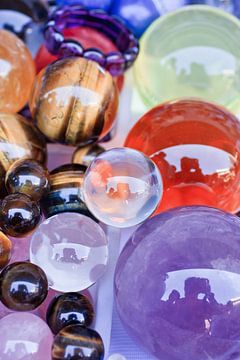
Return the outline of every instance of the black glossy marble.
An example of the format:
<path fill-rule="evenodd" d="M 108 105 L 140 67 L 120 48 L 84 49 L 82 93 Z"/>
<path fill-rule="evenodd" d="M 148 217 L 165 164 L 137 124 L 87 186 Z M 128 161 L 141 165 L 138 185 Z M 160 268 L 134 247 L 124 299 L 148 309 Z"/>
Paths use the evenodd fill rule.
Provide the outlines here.
<path fill-rule="evenodd" d="M 0 299 L 4 305 L 12 310 L 19 311 L 28 311 L 32 310 L 36 308 L 43 302 L 47 295 L 48 291 L 48 283 L 47 278 L 43 270 L 36 265 L 28 262 L 17 262 L 9 265 L 1 272 L 0 279 Z"/>
<path fill-rule="evenodd" d="M 91 329 L 82 327 L 81 325 L 69 325 L 61 330 L 56 336 L 53 343 L 52 352 L 52 360 L 104 360 L 104 347 L 102 339 L 100 335 L 95 331 Z"/>
<path fill-rule="evenodd" d="M 27 196 L 23 194 L 12 194 L 5 197 L 0 203 L 0 226 L 3 232 L 10 236 L 17 237 L 23 237 L 34 229 L 40 221 L 41 215 L 40 209 L 37 203 L 33 201 Z"/>
<path fill-rule="evenodd" d="M 47 322 L 53 333 L 56 334 L 63 328 L 68 325 L 73 324 L 79 324 L 86 327 L 90 326 L 93 320 L 94 316 L 94 311 L 92 305 L 87 297 L 75 292 L 69 292 L 54 298 L 50 304 L 48 308 L 46 318 L 47 318 Z"/>

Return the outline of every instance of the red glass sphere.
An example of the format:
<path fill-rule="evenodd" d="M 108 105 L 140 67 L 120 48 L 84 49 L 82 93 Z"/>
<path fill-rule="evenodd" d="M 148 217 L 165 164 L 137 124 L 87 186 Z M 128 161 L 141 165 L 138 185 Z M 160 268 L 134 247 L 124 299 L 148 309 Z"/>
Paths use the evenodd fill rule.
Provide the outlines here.
<path fill-rule="evenodd" d="M 225 109 L 216 105 L 198 100 L 180 100 L 162 104 L 147 112 L 134 126 L 126 139 L 125 146 L 140 150 L 149 156 L 157 165 L 163 177 L 164 192 L 162 201 L 158 208 L 157 212 L 178 206 L 199 204 L 216 207 L 234 213 L 240 208 L 240 124 L 237 118 Z"/>

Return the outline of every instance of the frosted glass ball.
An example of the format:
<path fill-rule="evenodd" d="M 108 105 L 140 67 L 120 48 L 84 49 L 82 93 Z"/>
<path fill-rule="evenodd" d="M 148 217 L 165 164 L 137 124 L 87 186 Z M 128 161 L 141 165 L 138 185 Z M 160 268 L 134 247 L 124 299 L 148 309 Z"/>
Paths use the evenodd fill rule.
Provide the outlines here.
<path fill-rule="evenodd" d="M 106 235 L 101 227 L 94 221 L 87 217 L 77 213 L 61 213 L 47 219 L 37 228 L 32 237 L 30 247 L 30 261 L 36 264 L 42 268 L 48 277 L 49 285 L 52 289 L 62 292 L 80 291 L 87 288 L 97 281 L 105 272 L 108 256 L 108 248 Z"/>
<path fill-rule="evenodd" d="M 84 200 L 88 208 L 97 219 L 106 224 L 121 228 L 133 226 L 142 222 L 152 214 L 160 202 L 162 195 L 162 181 L 160 173 L 154 163 L 141 152 L 127 148 L 115 148 L 104 152 L 94 159 L 86 172 L 83 185 L 83 194 Z"/>
<path fill-rule="evenodd" d="M 13 313 L 6 316 L 0 320 L 0 331 L 1 335 L 0 348 L 0 360 L 49 360 L 51 356 L 51 349 L 53 341 L 53 336 L 50 329 L 44 321 L 35 315 L 28 313 Z"/>

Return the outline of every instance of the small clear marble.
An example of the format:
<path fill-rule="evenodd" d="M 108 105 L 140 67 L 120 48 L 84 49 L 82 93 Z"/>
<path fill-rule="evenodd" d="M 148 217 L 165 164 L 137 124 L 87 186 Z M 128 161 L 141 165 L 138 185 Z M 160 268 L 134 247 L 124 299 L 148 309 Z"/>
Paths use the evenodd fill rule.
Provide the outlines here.
<path fill-rule="evenodd" d="M 94 159 L 86 172 L 83 185 L 83 196 L 86 204 L 91 213 L 99 220 L 106 224 L 121 228 L 133 226 L 142 222 L 152 214 L 160 202 L 162 195 L 162 181 L 161 176 L 157 168 L 153 162 L 141 152 L 127 148 L 115 148 L 104 152 Z"/>
<path fill-rule="evenodd" d="M 101 227 L 94 221 L 87 217 L 77 213 L 60 213 L 45 220 L 34 233 L 31 240 L 30 251 L 30 260 L 41 267 L 47 275 L 50 287 L 55 290 L 65 292 L 76 291 L 80 291 L 87 288 L 97 281 L 103 274 L 105 270 L 108 258 L 108 248 L 106 235 Z"/>

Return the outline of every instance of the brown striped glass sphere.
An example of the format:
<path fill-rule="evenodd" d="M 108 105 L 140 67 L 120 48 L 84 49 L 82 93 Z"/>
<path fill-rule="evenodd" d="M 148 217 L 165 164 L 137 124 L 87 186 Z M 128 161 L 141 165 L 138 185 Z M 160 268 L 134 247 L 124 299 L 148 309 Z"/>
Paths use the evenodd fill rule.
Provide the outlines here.
<path fill-rule="evenodd" d="M 45 139 L 36 127 L 32 123 L 21 116 L 16 114 L 10 114 L 0 113 L 0 189 L 2 189 L 4 185 L 5 175 L 11 164 L 20 159 L 27 158 L 33 159 L 38 161 L 44 164 L 46 160 L 46 146 Z"/>
<path fill-rule="evenodd" d="M 81 192 L 83 181 L 84 176 L 87 168 L 83 165 L 77 164 L 65 164 L 55 169 L 50 172 L 50 190 L 46 196 L 42 199 L 41 203 L 41 207 L 46 218 L 50 217 L 59 213 L 66 212 L 76 212 L 90 217 L 95 220 L 96 220 L 92 214 L 89 211 L 83 200 Z"/>
<path fill-rule="evenodd" d="M 61 330 L 56 336 L 53 343 L 52 350 L 52 360 L 67 360 L 71 359 L 96 360 L 104 360 L 104 345 L 101 337 L 96 331 L 89 328 L 85 328 L 80 325 L 68 325 Z M 69 358 L 69 349 L 71 349 L 71 354 Z"/>
<path fill-rule="evenodd" d="M 106 135 L 112 127 L 116 114 L 118 106 L 118 94 L 115 83 L 111 75 L 94 62 L 83 58 L 73 57 L 59 60 L 51 64 L 39 73 L 34 83 L 30 100 L 30 107 L 32 115 L 40 131 L 49 139 L 56 142 L 77 146 L 83 146 L 95 142 Z"/>
<path fill-rule="evenodd" d="M 89 145 L 84 147 L 80 147 L 75 150 L 73 154 L 72 161 L 73 163 L 82 164 L 86 166 L 89 166 L 91 162 L 95 159 L 95 157 L 99 155 L 105 151 L 105 149 L 98 144 L 92 144 L 94 145 Z"/>

